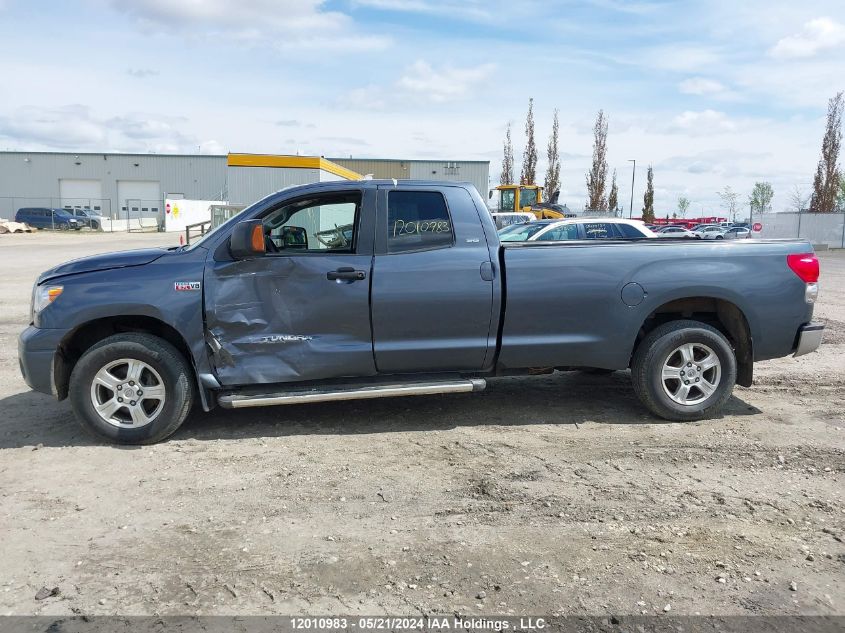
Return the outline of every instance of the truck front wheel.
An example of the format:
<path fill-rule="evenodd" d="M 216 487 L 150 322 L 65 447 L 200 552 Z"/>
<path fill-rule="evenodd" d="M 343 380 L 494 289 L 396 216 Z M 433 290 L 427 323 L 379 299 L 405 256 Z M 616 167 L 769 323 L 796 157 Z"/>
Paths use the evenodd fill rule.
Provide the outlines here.
<path fill-rule="evenodd" d="M 633 387 L 641 401 L 651 412 L 664 419 L 675 421 L 692 421 L 715 416 L 731 396 L 737 373 L 735 353 L 726 337 L 714 327 L 698 321 L 682 320 L 666 323 L 654 329 L 643 339 L 635 352 L 631 368 Z"/>
<path fill-rule="evenodd" d="M 69 385 L 69 395 L 75 415 L 87 430 L 102 438 L 121 444 L 151 444 L 165 439 L 177 430 L 187 416 L 194 398 L 194 389 L 191 369 L 183 355 L 172 345 L 159 337 L 143 333 L 127 333 L 111 336 L 97 343 L 80 358 L 72 372 Z"/>

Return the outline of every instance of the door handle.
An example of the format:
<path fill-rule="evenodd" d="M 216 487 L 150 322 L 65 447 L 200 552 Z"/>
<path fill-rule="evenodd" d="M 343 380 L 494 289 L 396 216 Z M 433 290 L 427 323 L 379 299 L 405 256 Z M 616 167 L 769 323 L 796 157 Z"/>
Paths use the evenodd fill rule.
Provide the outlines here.
<path fill-rule="evenodd" d="M 326 275 L 327 279 L 331 281 L 358 281 L 366 279 L 366 275 L 365 271 L 357 270 L 351 267 L 343 267 L 333 271 L 329 271 Z"/>

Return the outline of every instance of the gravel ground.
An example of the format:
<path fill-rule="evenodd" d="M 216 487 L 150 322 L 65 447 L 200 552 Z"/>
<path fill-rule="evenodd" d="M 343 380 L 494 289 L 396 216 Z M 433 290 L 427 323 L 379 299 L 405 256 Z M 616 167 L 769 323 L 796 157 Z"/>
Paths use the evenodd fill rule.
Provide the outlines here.
<path fill-rule="evenodd" d="M 66 259 L 104 251 L 175 242 L 166 235 L 0 235 L 0 535 L 0 614 L 357 614 L 361 613 L 568 614 L 845 614 L 845 253 L 822 253 L 821 297 L 815 314 L 827 322 L 825 345 L 814 355 L 760 363 L 753 388 L 737 388 L 721 419 L 685 424 L 663 423 L 645 413 L 632 392 L 627 371 L 604 377 L 574 373 L 493 380 L 485 393 L 193 414 L 173 439 L 154 447 L 109 447 L 89 438 L 74 421 L 68 404 L 28 390 L 17 372 L 16 337 L 27 322 L 31 284 L 39 271 Z M 35 600 L 41 587 L 58 588 L 58 595 Z"/>

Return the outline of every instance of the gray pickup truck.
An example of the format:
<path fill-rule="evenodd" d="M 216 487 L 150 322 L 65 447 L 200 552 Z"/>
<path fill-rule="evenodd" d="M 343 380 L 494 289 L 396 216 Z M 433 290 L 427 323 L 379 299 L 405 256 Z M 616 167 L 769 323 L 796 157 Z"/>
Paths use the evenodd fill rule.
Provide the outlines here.
<path fill-rule="evenodd" d="M 751 385 L 753 361 L 809 353 L 820 344 L 823 326 L 811 320 L 820 268 L 806 241 L 745 240 L 720 243 L 678 239 L 596 239 L 501 244 L 484 201 L 470 184 L 374 180 L 330 182 L 287 188 L 260 201 L 189 246 L 110 253 L 68 262 L 41 274 L 33 290 L 31 325 L 20 335 L 19 354 L 23 377 L 32 388 L 70 401 L 77 417 L 87 429 L 118 443 L 152 443 L 168 437 L 181 425 L 196 398 L 205 410 L 381 397 L 479 391 L 488 377 L 583 369 L 606 371 L 631 369 L 633 387 L 645 406 L 661 418 L 682 421 L 714 416 L 729 398 L 735 383 Z"/>

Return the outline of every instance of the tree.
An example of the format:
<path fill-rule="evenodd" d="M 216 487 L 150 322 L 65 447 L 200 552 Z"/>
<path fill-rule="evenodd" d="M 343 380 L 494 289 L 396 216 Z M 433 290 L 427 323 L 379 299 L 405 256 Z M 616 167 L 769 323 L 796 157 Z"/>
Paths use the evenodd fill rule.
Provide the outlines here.
<path fill-rule="evenodd" d="M 752 214 L 761 214 L 766 213 L 771 210 L 771 204 L 774 194 L 772 185 L 768 182 L 756 182 L 749 198 L 749 203 Z"/>
<path fill-rule="evenodd" d="M 839 92 L 829 100 L 825 135 L 823 139 L 821 155 L 813 183 L 813 192 L 810 204 L 810 211 L 829 213 L 835 210 L 840 187 L 841 172 L 838 163 L 842 134 L 843 93 Z"/>
<path fill-rule="evenodd" d="M 559 155 L 559 112 L 556 108 L 554 112 L 552 132 L 550 136 L 547 151 L 548 166 L 546 172 L 545 180 L 544 184 L 546 195 L 550 197 L 556 192 L 560 190 L 560 175 L 561 165 Z"/>
<path fill-rule="evenodd" d="M 650 164 L 647 171 L 647 181 L 646 190 L 644 194 L 644 204 L 642 212 L 642 220 L 647 223 L 651 223 L 655 220 L 654 209 L 654 197 L 653 174 L 653 168 Z"/>
<path fill-rule="evenodd" d="M 511 125 L 509 121 L 506 130 L 506 134 L 504 142 L 503 153 L 502 169 L 500 177 L 500 185 L 514 184 L 514 164 L 513 147 L 511 137 Z"/>
<path fill-rule="evenodd" d="M 610 193 L 608 197 L 608 209 L 615 214 L 618 210 L 618 189 L 616 175 L 616 171 L 614 168 L 612 175 L 612 180 L 611 184 Z"/>
<path fill-rule="evenodd" d="M 739 194 L 733 191 L 730 186 L 726 186 L 723 190 L 717 193 L 727 211 L 728 215 L 732 221 L 735 221 Z"/>
<path fill-rule="evenodd" d="M 594 137 L 593 154 L 591 170 L 587 173 L 586 180 L 588 194 L 587 209 L 601 211 L 607 210 L 607 200 L 605 196 L 606 178 L 608 167 L 606 159 L 608 123 L 603 110 L 599 110 L 594 127 Z"/>
<path fill-rule="evenodd" d="M 790 197 L 790 210 L 792 210 L 799 213 L 806 209 L 809 201 L 810 197 L 800 185 L 794 185 Z"/>
<path fill-rule="evenodd" d="M 840 180 L 840 186 L 838 194 L 837 203 L 837 209 L 840 211 L 845 211 L 845 175 L 843 175 Z"/>
<path fill-rule="evenodd" d="M 523 155 L 522 170 L 520 180 L 520 184 L 536 184 L 537 151 L 534 136 L 533 98 L 529 98 L 529 106 L 525 124 L 526 144 Z"/>
<path fill-rule="evenodd" d="M 689 199 L 684 196 L 679 196 L 677 203 L 678 210 L 681 217 L 685 217 L 688 210 L 691 204 Z"/>

